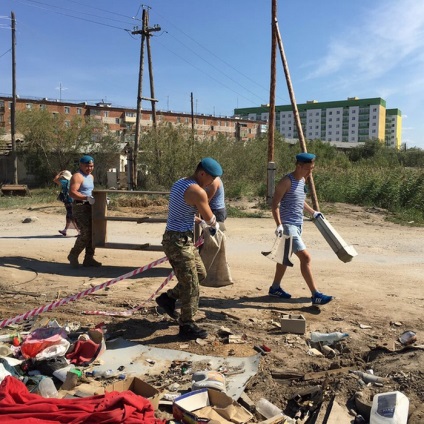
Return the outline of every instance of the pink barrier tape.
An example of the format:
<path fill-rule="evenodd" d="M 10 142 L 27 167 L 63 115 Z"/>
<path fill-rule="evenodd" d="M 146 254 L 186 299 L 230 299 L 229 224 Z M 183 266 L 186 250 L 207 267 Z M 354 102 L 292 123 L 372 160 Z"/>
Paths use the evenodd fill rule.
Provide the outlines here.
<path fill-rule="evenodd" d="M 0 328 L 2 328 L 15 323 L 26 320 L 39 314 L 53 310 L 68 303 L 76 301 L 99 290 L 101 290 L 127 278 L 131 277 L 154 267 L 168 260 L 169 259 L 165 256 L 149 264 L 118 277 L 91 288 L 85 290 L 76 294 L 57 300 L 46 305 L 37 307 L 32 310 L 14 317 L 0 321 Z"/>
<path fill-rule="evenodd" d="M 84 311 L 83 314 L 92 315 L 114 316 L 121 317 L 127 317 L 132 315 L 139 310 L 144 307 L 146 303 L 152 300 L 162 289 L 175 275 L 173 271 L 172 271 L 161 284 L 155 292 L 146 300 L 141 304 L 131 309 L 124 311 L 101 311 L 97 310 L 91 311 Z"/>
<path fill-rule="evenodd" d="M 172 271 L 161 284 L 155 292 L 146 300 L 141 304 L 132 309 L 124 311 L 101 311 L 97 310 L 91 311 L 84 311 L 83 314 L 92 315 L 112 316 L 123 317 L 127 317 L 132 315 L 139 310 L 144 307 L 146 303 L 150 301 L 161 291 L 163 287 L 167 285 L 169 282 L 175 275 L 174 271 Z M 200 237 L 195 246 L 198 247 L 204 243 L 204 239 Z"/>

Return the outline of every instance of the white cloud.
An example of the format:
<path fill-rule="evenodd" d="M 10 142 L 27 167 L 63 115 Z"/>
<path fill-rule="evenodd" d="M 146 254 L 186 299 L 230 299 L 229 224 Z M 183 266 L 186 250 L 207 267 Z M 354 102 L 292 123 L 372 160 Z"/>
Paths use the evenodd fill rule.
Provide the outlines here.
<path fill-rule="evenodd" d="M 326 56 L 313 64 L 315 70 L 310 73 L 309 78 L 319 78 L 343 71 L 350 71 L 354 79 L 369 80 L 379 77 L 396 67 L 407 62 L 417 62 L 414 66 L 422 64 L 424 60 L 424 2 L 419 2 L 412 0 L 405 0 L 401 2 L 385 0 L 380 7 L 373 9 L 368 9 L 366 14 L 359 18 L 358 25 L 347 29 L 344 33 L 338 33 L 329 44 Z"/>

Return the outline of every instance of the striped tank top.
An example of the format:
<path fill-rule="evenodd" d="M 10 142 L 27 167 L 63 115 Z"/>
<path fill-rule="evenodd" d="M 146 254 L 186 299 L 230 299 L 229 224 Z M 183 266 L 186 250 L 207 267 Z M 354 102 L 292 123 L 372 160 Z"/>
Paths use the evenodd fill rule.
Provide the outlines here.
<path fill-rule="evenodd" d="M 194 223 L 194 218 L 197 211 L 196 207 L 189 205 L 185 202 L 184 195 L 188 187 L 193 184 L 197 184 L 197 182 L 191 179 L 184 178 L 175 182 L 171 188 L 169 200 L 169 209 L 167 221 L 166 230 L 180 232 L 193 231 Z"/>
<path fill-rule="evenodd" d="M 289 191 L 285 194 L 280 202 L 280 214 L 281 220 L 283 224 L 302 225 L 303 223 L 303 215 L 304 203 L 306 198 L 305 187 L 305 181 L 303 177 L 301 180 L 296 180 L 291 173 L 287 175 L 291 182 L 291 186 Z"/>
<path fill-rule="evenodd" d="M 78 191 L 81 195 L 86 196 L 91 196 L 94 188 L 94 182 L 93 178 L 91 174 L 86 175 L 81 171 L 78 172 L 83 176 L 84 179 L 79 188 Z"/>
<path fill-rule="evenodd" d="M 224 188 L 222 180 L 220 180 L 220 184 L 216 192 L 212 198 L 209 203 L 211 209 L 213 210 L 224 209 L 225 207 L 225 195 Z M 207 187 L 206 190 L 207 192 Z"/>

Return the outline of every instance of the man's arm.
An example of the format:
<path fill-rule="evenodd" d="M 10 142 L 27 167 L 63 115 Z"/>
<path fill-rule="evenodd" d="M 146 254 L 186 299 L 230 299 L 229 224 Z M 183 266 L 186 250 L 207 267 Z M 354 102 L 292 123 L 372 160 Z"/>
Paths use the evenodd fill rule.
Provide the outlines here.
<path fill-rule="evenodd" d="M 207 194 L 208 200 L 209 201 L 213 198 L 217 191 L 221 183 L 221 181 L 219 177 L 215 178 L 212 184 L 207 187 L 207 190 L 205 190 Z"/>
<path fill-rule="evenodd" d="M 184 198 L 187 204 L 195 206 L 202 217 L 207 223 L 212 219 L 214 215 L 209 205 L 209 200 L 206 191 L 197 184 L 193 184 L 189 186 L 184 194 Z"/>
<path fill-rule="evenodd" d="M 279 211 L 279 206 L 280 202 L 284 196 L 289 190 L 291 186 L 291 180 L 286 176 L 280 180 L 275 189 L 272 201 L 272 214 L 275 221 L 277 227 L 282 224 Z"/>
<path fill-rule="evenodd" d="M 70 186 L 69 195 L 72 199 L 76 200 L 80 200 L 82 201 L 87 200 L 87 196 L 85 196 L 78 192 L 79 189 L 83 181 L 83 176 L 79 173 L 75 173 L 72 177 L 70 181 Z"/>

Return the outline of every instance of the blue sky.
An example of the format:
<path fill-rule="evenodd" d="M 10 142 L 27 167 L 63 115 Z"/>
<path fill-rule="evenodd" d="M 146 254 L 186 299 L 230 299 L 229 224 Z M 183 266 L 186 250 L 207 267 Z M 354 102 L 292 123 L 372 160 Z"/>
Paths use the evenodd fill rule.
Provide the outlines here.
<path fill-rule="evenodd" d="M 356 96 L 360 98 L 381 97 L 386 100 L 388 108 L 400 108 L 403 116 L 403 140 L 408 146 L 424 148 L 424 2 L 413 0 L 342 1 L 338 0 L 279 0 L 278 5 L 278 20 L 297 102 L 342 100 Z M 2 0 L 0 7 L 0 94 L 11 94 L 11 44 L 10 13 L 15 12 L 17 33 L 17 92 L 21 97 L 32 96 L 66 100 L 91 101 L 107 101 L 118 106 L 136 107 L 140 50 L 140 36 L 130 35 L 135 26 L 141 26 L 141 3 L 131 0 Z M 157 109 L 190 112 L 190 92 L 194 97 L 196 113 L 232 115 L 234 108 L 258 106 L 269 102 L 271 0 L 216 0 L 212 1 L 186 0 L 144 0 L 144 5 L 149 6 L 150 27 L 158 23 L 162 30 L 151 37 L 155 96 L 159 101 Z M 289 98 L 281 61 L 278 55 L 277 104 L 289 104 Z M 150 97 L 146 51 L 144 73 L 143 96 Z M 150 103 L 143 102 L 143 109 L 150 109 Z"/>

